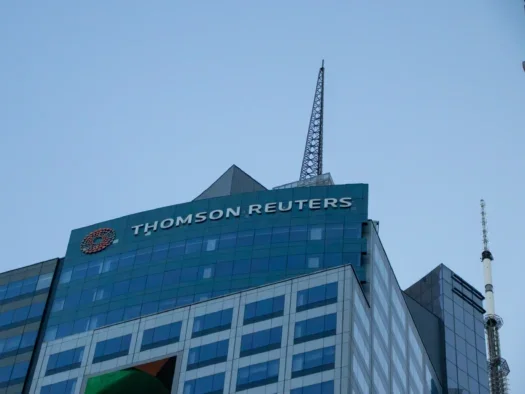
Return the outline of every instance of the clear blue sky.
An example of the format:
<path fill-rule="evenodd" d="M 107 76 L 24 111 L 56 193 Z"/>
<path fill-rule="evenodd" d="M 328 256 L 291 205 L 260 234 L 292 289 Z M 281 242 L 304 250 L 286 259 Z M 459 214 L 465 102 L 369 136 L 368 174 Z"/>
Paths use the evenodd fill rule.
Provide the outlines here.
<path fill-rule="evenodd" d="M 2 271 L 64 255 L 70 230 L 118 216 L 191 200 L 234 162 L 269 188 L 298 178 L 317 72 L 323 57 L 326 63 L 325 125 L 325 167 L 338 183 L 370 183 L 370 217 L 381 221 L 380 234 L 403 289 L 443 262 L 482 291 L 481 244 L 479 198 L 487 199 L 491 248 L 495 257 L 494 270 L 497 312 L 506 320 L 502 332 L 503 352 L 511 367 L 510 381 L 514 393 L 525 392 L 525 376 L 520 372 L 525 362 L 525 309 L 521 300 L 525 273 L 523 264 L 525 169 L 525 74 L 520 66 L 525 57 L 525 19 L 522 0 L 360 1 L 116 1 L 86 2 L 2 1 L 0 5 L 0 194 Z"/>

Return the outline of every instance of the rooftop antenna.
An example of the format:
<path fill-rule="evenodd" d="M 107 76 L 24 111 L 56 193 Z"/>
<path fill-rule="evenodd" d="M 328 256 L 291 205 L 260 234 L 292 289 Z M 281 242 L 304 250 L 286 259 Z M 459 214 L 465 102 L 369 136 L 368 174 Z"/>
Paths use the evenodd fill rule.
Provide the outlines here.
<path fill-rule="evenodd" d="M 322 65 L 319 71 L 316 87 L 311 115 L 300 175 L 300 180 L 306 180 L 318 176 L 322 174 L 323 150 L 323 123 L 324 101 L 324 59 Z"/>
<path fill-rule="evenodd" d="M 483 198 L 480 202 L 481 207 L 483 246 L 482 256 L 481 259 L 483 264 L 485 284 L 485 300 L 486 312 L 484 320 L 488 346 L 488 365 L 490 389 L 490 394 L 508 394 L 508 383 L 507 376 L 511 372 L 505 359 L 501 357 L 501 351 L 499 335 L 499 330 L 503 324 L 503 319 L 499 316 L 495 314 L 495 307 L 492 280 L 492 266 L 493 256 L 489 249 L 489 245 L 485 204 Z"/>

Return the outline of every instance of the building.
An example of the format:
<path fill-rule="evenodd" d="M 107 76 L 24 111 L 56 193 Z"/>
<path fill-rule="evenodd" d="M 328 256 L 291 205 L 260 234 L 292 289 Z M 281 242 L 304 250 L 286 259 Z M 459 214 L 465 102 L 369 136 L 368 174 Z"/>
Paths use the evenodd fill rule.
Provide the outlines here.
<path fill-rule="evenodd" d="M 238 392 L 277 393 L 488 393 L 483 322 L 482 295 L 443 265 L 402 292 L 379 239 L 377 222 L 368 219 L 368 186 L 364 184 L 335 185 L 328 174 L 309 180 L 307 187 L 298 182 L 268 190 L 234 165 L 192 202 L 142 212 L 72 231 L 65 257 L 4 274 L 0 279 L 5 285 L 2 315 L 4 344 L 2 393 L 58 394 L 103 393 L 110 384 L 112 392 L 144 392 L 197 394 Z"/>
<path fill-rule="evenodd" d="M 66 256 L 0 275 L 0 394 L 104 394 L 108 393 L 255 394 L 402 394 L 489 393 L 481 294 L 443 264 L 408 289 L 402 292 L 379 238 L 379 223 L 368 218 L 368 184 L 335 184 L 330 174 L 322 172 L 324 62 L 319 72 L 300 180 L 268 189 L 234 165 L 192 201 L 130 215 L 71 231 Z"/>

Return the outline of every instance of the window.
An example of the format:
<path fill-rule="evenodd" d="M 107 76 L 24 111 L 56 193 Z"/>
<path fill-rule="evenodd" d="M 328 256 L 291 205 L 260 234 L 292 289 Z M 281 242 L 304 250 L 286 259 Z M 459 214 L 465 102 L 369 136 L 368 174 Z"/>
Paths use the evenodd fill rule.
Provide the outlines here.
<path fill-rule="evenodd" d="M 77 380 L 76 378 L 52 384 L 44 386 L 43 385 L 41 389 L 40 394 L 72 394 L 74 393 Z"/>
<path fill-rule="evenodd" d="M 299 388 L 294 389 L 290 391 L 290 394 L 334 394 L 334 381 L 329 381 L 327 382 L 319 383 Z"/>
<path fill-rule="evenodd" d="M 332 369 L 335 367 L 335 346 L 331 346 L 299 354 L 293 356 L 292 363 L 292 378 L 294 378 Z"/>
<path fill-rule="evenodd" d="M 178 342 L 180 338 L 180 334 L 181 330 L 182 322 L 177 322 L 165 325 L 164 325 L 146 330 L 144 331 L 142 341 L 141 347 L 141 351 L 163 346 L 174 343 Z"/>
<path fill-rule="evenodd" d="M 131 334 L 123 336 L 99 342 L 96 345 L 93 363 L 96 363 L 112 359 L 123 356 L 128 354 L 131 341 Z"/>
<path fill-rule="evenodd" d="M 229 233 L 225 234 L 221 234 L 219 244 L 219 248 L 222 249 L 234 248 L 236 245 L 236 237 L 237 239 L 236 233 Z"/>
<path fill-rule="evenodd" d="M 29 361 L 25 361 L 12 365 L 8 365 L 0 368 L 0 387 L 6 387 L 6 386 L 23 382 L 28 370 L 29 365 Z"/>
<path fill-rule="evenodd" d="M 325 305 L 331 304 L 337 302 L 337 282 L 336 282 L 325 285 L 323 285 L 300 291 L 297 294 L 297 312 Z"/>
<path fill-rule="evenodd" d="M 185 382 L 183 394 L 222 394 L 224 389 L 224 385 L 225 375 L 223 372 L 218 374 L 212 375 L 188 381 Z"/>
<path fill-rule="evenodd" d="M 179 241 L 177 242 L 171 243 L 170 246 L 168 254 L 168 258 L 170 259 L 182 256 L 184 255 L 185 251 L 186 242 L 184 241 Z"/>
<path fill-rule="evenodd" d="M 237 247 L 246 246 L 251 246 L 253 243 L 254 236 L 254 232 L 253 230 L 249 230 L 247 231 L 243 231 L 238 233 L 237 236 Z"/>
<path fill-rule="evenodd" d="M 324 225 L 314 225 L 309 227 L 309 240 L 313 241 L 318 240 L 322 240 L 323 238 L 324 229 Z"/>
<path fill-rule="evenodd" d="M 301 225 L 303 226 L 292 226 L 290 230 L 290 239 L 289 237 L 290 242 L 307 241 L 308 229 L 306 225 Z"/>
<path fill-rule="evenodd" d="M 84 347 L 79 347 L 77 348 L 53 354 L 49 358 L 46 371 L 46 376 L 69 370 L 75 369 L 80 367 L 84 350 Z"/>
<path fill-rule="evenodd" d="M 210 365 L 215 364 L 226 361 L 228 353 L 229 340 L 225 340 L 193 348 L 189 350 L 187 370 L 195 369 Z"/>
<path fill-rule="evenodd" d="M 151 261 L 152 263 L 161 261 L 166 260 L 169 248 L 169 244 L 161 244 L 153 247 L 153 251 L 151 255 Z"/>
<path fill-rule="evenodd" d="M 202 238 L 194 238 L 196 239 L 191 239 L 187 240 L 186 245 L 185 254 L 189 254 L 200 253 L 202 248 L 202 244 L 203 244 Z"/>
<path fill-rule="evenodd" d="M 254 245 L 268 245 L 271 243 L 272 231 L 271 229 L 256 229 L 255 232 L 254 241 Z"/>
<path fill-rule="evenodd" d="M 301 321 L 295 323 L 294 345 L 312 340 L 337 334 L 336 333 L 337 314 L 335 313 Z"/>
<path fill-rule="evenodd" d="M 230 328 L 232 319 L 233 309 L 232 308 L 196 317 L 193 324 L 192 337 L 193 338 L 225 330 Z"/>
<path fill-rule="evenodd" d="M 264 330 L 249 334 L 243 335 L 241 341 L 240 357 L 243 357 L 276 349 L 281 348 L 282 327 L 275 327 L 270 329 Z"/>
<path fill-rule="evenodd" d="M 272 243 L 287 243 L 289 240 L 289 233 L 290 231 L 288 227 L 277 227 L 272 229 Z"/>
<path fill-rule="evenodd" d="M 236 390 L 239 391 L 274 383 L 278 381 L 279 369 L 279 360 L 272 360 L 272 361 L 256 364 L 241 368 L 239 368 L 237 378 L 237 385 Z"/>
<path fill-rule="evenodd" d="M 331 223 L 326 225 L 326 239 L 334 240 L 335 239 L 343 239 L 344 229 L 343 223 Z"/>
<path fill-rule="evenodd" d="M 244 320 L 244 324 L 248 324 L 257 322 L 269 319 L 283 315 L 284 307 L 284 302 L 285 298 L 283 294 L 282 296 L 280 296 L 251 303 L 245 305 Z"/>
<path fill-rule="evenodd" d="M 30 305 L 4 312 L 0 313 L 0 327 L 6 328 L 18 326 L 26 323 L 26 320 L 39 320 L 39 318 L 42 314 L 46 303 L 36 303 L 31 305 Z"/>

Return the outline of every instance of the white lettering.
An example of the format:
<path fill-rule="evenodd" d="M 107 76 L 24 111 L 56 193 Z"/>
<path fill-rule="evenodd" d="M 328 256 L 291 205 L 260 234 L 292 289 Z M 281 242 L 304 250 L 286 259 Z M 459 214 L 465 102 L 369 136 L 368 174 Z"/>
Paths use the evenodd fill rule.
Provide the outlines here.
<path fill-rule="evenodd" d="M 195 215 L 195 223 L 201 223 L 207 220 L 206 212 L 200 212 Z"/>
<path fill-rule="evenodd" d="M 328 207 L 337 208 L 337 204 L 338 200 L 335 198 L 327 198 L 325 199 L 324 200 L 324 208 L 327 209 Z"/>
<path fill-rule="evenodd" d="M 254 204 L 249 206 L 249 215 L 252 215 L 253 213 L 254 212 L 258 214 L 261 214 L 261 205 L 259 204 Z"/>
<path fill-rule="evenodd" d="M 299 205 L 299 211 L 302 211 L 304 207 L 304 204 L 308 202 L 308 200 L 296 200 L 295 203 Z"/>
<path fill-rule="evenodd" d="M 284 212 L 291 211 L 292 209 L 293 203 L 292 201 L 288 201 L 287 205 L 288 204 L 286 208 L 283 208 L 283 203 L 279 201 L 278 208 L 280 212 Z"/>
<path fill-rule="evenodd" d="M 161 229 L 168 229 L 174 226 L 175 220 L 171 218 L 168 218 L 161 221 L 160 226 Z"/>
<path fill-rule="evenodd" d="M 158 221 L 156 221 L 152 224 L 146 223 L 144 229 L 144 233 L 147 233 L 152 230 L 153 231 L 157 231 Z"/>
<path fill-rule="evenodd" d="M 176 219 L 176 227 L 178 227 L 185 224 L 189 224 L 188 225 L 192 223 L 192 219 L 193 215 L 191 214 L 190 214 L 185 217 L 186 218 L 179 216 Z"/>
<path fill-rule="evenodd" d="M 313 199 L 309 200 L 309 208 L 312 210 L 316 210 L 321 208 L 321 200 L 319 199 Z"/>
<path fill-rule="evenodd" d="M 275 213 L 276 211 L 276 207 L 277 203 L 267 203 L 265 206 L 265 213 Z"/>
<path fill-rule="evenodd" d="M 219 209 L 217 210 L 213 210 L 215 211 L 210 212 L 209 216 L 210 220 L 217 220 L 221 219 L 224 215 L 224 211 Z"/>
<path fill-rule="evenodd" d="M 352 199 L 349 197 L 344 197 L 339 199 L 340 206 L 338 207 L 343 208 L 348 208 L 352 206 Z"/>
<path fill-rule="evenodd" d="M 226 213 L 226 218 L 229 218 L 230 216 L 239 217 L 240 215 L 240 206 L 239 206 L 234 209 L 232 208 L 227 208 Z"/>
<path fill-rule="evenodd" d="M 134 234 L 135 236 L 138 235 L 139 229 L 145 225 L 143 224 L 138 225 L 132 226 L 133 231 L 134 229 Z"/>

